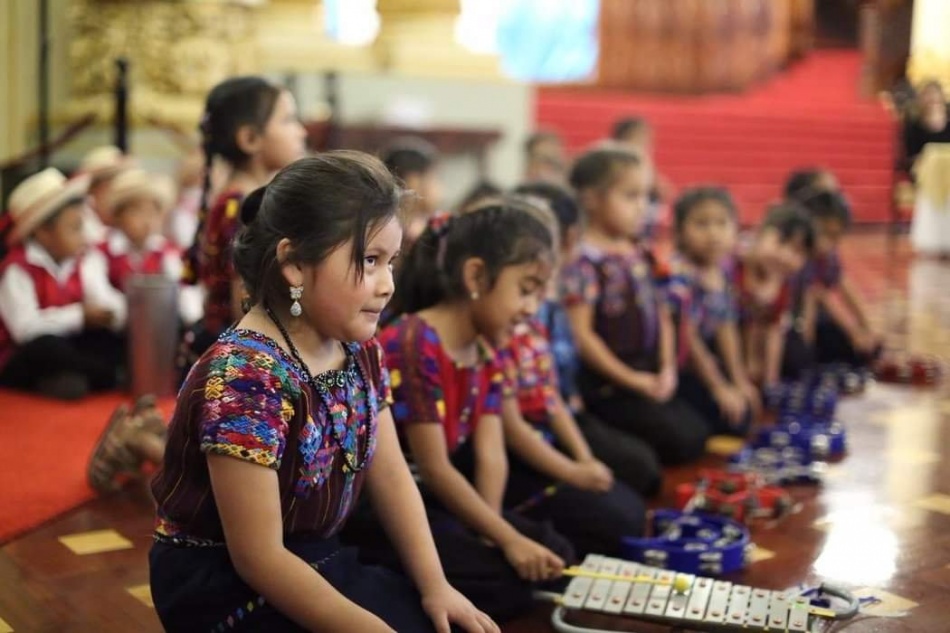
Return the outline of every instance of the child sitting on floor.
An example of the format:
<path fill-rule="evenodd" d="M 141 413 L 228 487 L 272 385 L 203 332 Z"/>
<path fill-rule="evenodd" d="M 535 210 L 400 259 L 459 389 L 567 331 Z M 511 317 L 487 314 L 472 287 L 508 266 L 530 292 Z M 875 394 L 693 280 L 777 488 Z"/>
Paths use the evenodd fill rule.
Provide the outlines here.
<path fill-rule="evenodd" d="M 580 212 L 574 198 L 569 191 L 560 186 L 544 182 L 533 182 L 518 186 L 514 193 L 547 202 L 558 222 L 560 247 L 559 264 L 544 300 L 535 317 L 535 321 L 543 328 L 549 344 L 562 403 L 568 413 L 574 418 L 594 456 L 608 466 L 618 480 L 645 496 L 651 496 L 659 492 L 662 482 L 662 471 L 657 456 L 651 447 L 633 435 L 619 435 L 610 427 L 586 410 L 577 385 L 579 361 L 567 314 L 558 296 L 560 264 L 570 259 L 580 235 Z"/>
<path fill-rule="evenodd" d="M 0 267 L 0 384 L 63 399 L 77 399 L 91 391 L 111 389 L 120 383 L 125 362 L 125 344 L 120 335 L 125 323 L 126 309 L 124 297 L 110 285 L 102 260 L 85 255 L 86 242 L 83 231 L 83 205 L 88 185 L 88 178 L 69 180 L 53 167 L 25 179 L 11 194 L 4 232 L 11 249 Z"/>
<path fill-rule="evenodd" d="M 729 192 L 717 187 L 696 187 L 685 192 L 674 205 L 675 253 L 671 260 L 666 293 L 676 320 L 685 326 L 687 366 L 680 372 L 679 393 L 704 418 L 713 434 L 730 433 L 742 436 L 761 406 L 758 391 L 747 376 L 741 355 L 733 288 L 726 273 L 726 266 L 734 251 L 737 229 L 736 210 Z"/>
<path fill-rule="evenodd" d="M 497 626 L 448 584 L 424 518 L 423 503 L 400 450 L 390 408 L 390 384 L 380 344 L 373 338 L 380 314 L 393 292 L 392 265 L 403 235 L 396 216 L 402 192 L 380 161 L 359 152 L 338 151 L 295 161 L 244 200 L 241 211 L 242 227 L 233 246 L 234 264 L 253 305 L 237 326 L 222 334 L 193 366 L 179 395 L 163 464 L 152 485 L 158 516 L 149 562 L 151 591 L 159 618 L 168 631 L 219 631 L 239 620 L 244 631 L 448 631 L 453 624 L 470 633 L 496 633 Z M 392 539 L 409 578 L 360 563 L 356 550 L 341 546 L 338 535 L 364 489 Z"/>
<path fill-rule="evenodd" d="M 770 209 L 765 219 L 747 247 L 741 250 L 729 270 L 735 292 L 746 372 L 751 380 L 763 387 L 774 385 L 782 378 L 796 380 L 806 368 L 806 352 L 786 349 L 786 331 L 791 325 L 792 291 L 790 280 L 803 267 L 814 246 L 814 228 L 804 209 L 793 203 L 784 203 Z"/>
<path fill-rule="evenodd" d="M 407 253 L 411 246 L 423 231 L 430 217 L 438 210 L 441 203 L 442 191 L 438 175 L 438 154 L 436 148 L 423 139 L 411 137 L 394 141 L 382 154 L 382 160 L 392 174 L 403 183 L 404 187 L 412 194 L 408 202 L 404 220 L 405 228 L 403 251 Z"/>
<path fill-rule="evenodd" d="M 611 470 L 594 456 L 577 423 L 559 394 L 555 366 L 544 325 L 532 314 L 509 330 L 501 333 L 494 339 L 506 377 L 501 413 L 509 459 L 509 472 L 504 504 L 533 519 L 550 521 L 556 530 L 570 539 L 580 556 L 589 553 L 619 555 L 623 537 L 642 535 L 646 513 L 643 500 L 624 483 L 615 481 Z M 544 201 L 530 198 L 524 209 L 535 214 L 550 230 L 558 253 L 558 223 Z M 538 289 L 542 300 L 547 287 Z M 514 199 L 509 204 L 522 204 Z"/>
<path fill-rule="evenodd" d="M 840 193 L 818 189 L 802 189 L 793 196 L 807 211 L 813 222 L 816 234 L 815 251 L 800 274 L 805 301 L 815 301 L 814 307 L 803 310 L 806 316 L 802 324 L 804 337 L 813 344 L 816 361 L 820 363 L 844 362 L 853 365 L 866 365 L 880 352 L 883 338 L 871 326 L 867 310 L 859 292 L 845 273 L 838 250 L 851 222 L 851 209 L 846 199 Z"/>
<path fill-rule="evenodd" d="M 529 211 L 497 200 L 458 216 L 439 215 L 432 219 L 400 268 L 393 305 L 394 320 L 379 333 L 392 377 L 395 417 L 405 450 L 416 466 L 427 507 L 427 514 L 449 580 L 492 617 L 505 618 L 524 613 L 532 604 L 533 582 L 560 578 L 564 564 L 573 558 L 573 547 L 550 527 L 503 508 L 508 472 L 501 412 L 504 379 L 501 365 L 489 342 L 533 312 L 553 263 L 551 232 Z M 380 548 L 380 534 L 371 529 L 362 535 L 353 535 L 370 547 Z M 377 554 L 387 561 L 386 549 Z"/>
<path fill-rule="evenodd" d="M 138 169 L 128 169 L 116 177 L 112 183 L 106 205 L 113 224 L 99 250 L 105 256 L 110 283 L 124 293 L 131 277 L 136 274 L 162 275 L 177 282 L 181 278 L 182 268 L 181 252 L 160 233 L 163 216 L 169 204 L 170 188 L 155 176 Z"/>
<path fill-rule="evenodd" d="M 115 146 L 102 146 L 89 151 L 80 162 L 79 174 L 89 177 L 88 197 L 84 209 L 84 233 L 88 244 L 95 246 L 99 244 L 105 239 L 108 228 L 113 223 L 108 205 L 108 197 L 113 179 L 123 170 L 132 166 L 134 161 Z"/>
<path fill-rule="evenodd" d="M 561 271 L 564 300 L 582 361 L 579 382 L 585 404 L 592 413 L 611 426 L 615 436 L 634 435 L 652 446 L 664 464 L 689 462 L 702 455 L 709 432 L 701 417 L 676 394 L 677 360 L 672 319 L 654 283 L 649 255 L 636 243 L 646 208 L 649 168 L 637 154 L 616 147 L 608 146 L 592 150 L 577 159 L 570 178 L 588 222 L 573 260 Z"/>

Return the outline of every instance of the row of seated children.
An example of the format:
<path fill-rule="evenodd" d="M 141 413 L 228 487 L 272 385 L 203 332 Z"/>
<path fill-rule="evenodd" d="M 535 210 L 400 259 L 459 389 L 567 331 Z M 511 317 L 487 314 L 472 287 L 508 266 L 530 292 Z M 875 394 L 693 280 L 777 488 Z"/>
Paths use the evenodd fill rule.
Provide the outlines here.
<path fill-rule="evenodd" d="M 106 190 L 94 172 L 68 180 L 53 167 L 27 178 L 11 193 L 5 231 L 9 251 L 2 259 L 0 278 L 0 313 L 5 331 L 2 353 L 6 358 L 2 384 L 59 398 L 77 398 L 92 390 L 110 389 L 121 383 L 125 357 L 123 341 L 126 307 L 123 294 L 134 274 L 156 274 L 178 280 L 181 267 L 179 253 L 158 231 L 166 199 L 165 190 L 144 172 L 130 167 L 112 174 Z M 96 197 L 88 195 L 91 181 L 97 184 Z M 89 242 L 93 233 L 102 235 L 98 242 Z M 108 216 L 110 225 L 93 224 Z M 90 203 L 100 210 L 92 213 Z"/>
<path fill-rule="evenodd" d="M 551 350 L 532 316 L 555 269 L 555 231 L 537 213 L 512 202 L 490 203 L 455 218 L 430 221 L 402 267 L 392 313 L 399 318 L 380 334 L 392 380 L 395 416 L 404 449 L 417 467 L 437 548 L 449 579 L 477 603 L 500 617 L 522 610 L 530 599 L 531 581 L 556 578 L 575 551 L 616 551 L 620 536 L 642 531 L 642 504 L 635 491 L 649 483 L 616 481 L 553 387 Z M 322 256 L 294 259 L 295 248 L 315 253 L 343 242 L 347 233 L 308 243 L 305 235 L 347 225 L 308 224 L 327 207 L 295 215 L 306 207 L 299 188 L 324 182 L 320 195 L 358 202 L 368 180 L 343 177 L 351 171 L 376 173 L 369 181 L 388 191 L 373 163 L 356 156 L 331 156 L 294 163 L 267 188 L 244 202 L 245 228 L 234 254 L 243 286 L 254 307 L 242 321 L 264 337 L 230 329 L 193 370 L 182 396 L 210 401 L 206 406 L 179 406 L 155 490 L 161 516 L 152 572 L 170 593 L 158 612 L 168 619 L 187 597 L 175 591 L 178 573 L 206 571 L 201 565 L 232 565 L 178 554 L 190 536 L 220 542 L 229 519 L 206 505 L 210 486 L 219 505 L 224 494 L 200 452 L 236 457 L 278 470 L 284 525 L 296 525 L 295 500 L 318 495 L 317 514 L 334 519 L 316 531 L 329 538 L 339 530 L 355 499 L 355 476 L 368 466 L 373 410 L 334 402 L 332 388 L 353 389 L 380 373 L 362 361 L 344 375 L 320 373 L 315 384 L 307 367 L 336 348 L 319 341 L 360 339 L 366 322 L 374 322 L 392 292 L 378 267 L 392 257 L 394 248 L 363 255 L 355 244 L 351 250 L 356 266 L 369 268 L 380 286 L 362 298 L 355 317 L 339 310 L 340 279 L 320 275 Z M 700 454 L 709 424 L 676 393 L 678 368 L 675 321 L 652 282 L 650 258 L 631 242 L 644 206 L 648 167 L 630 152 L 602 148 L 580 158 L 571 177 L 589 224 L 580 245 L 560 272 L 568 320 L 580 347 L 579 383 L 587 408 L 604 420 L 598 427 L 641 452 L 645 445 L 670 463 Z M 740 287 L 754 308 L 740 318 L 755 333 L 743 347 L 766 379 L 776 374 L 783 311 L 775 307 L 788 273 L 804 260 L 812 224 L 793 208 L 773 212 L 738 263 Z M 254 380 L 227 370 L 236 345 L 269 356 L 241 364 L 249 370 L 274 364 L 274 350 L 281 349 L 318 395 L 316 429 L 286 427 L 308 409 L 298 387 L 266 405 L 281 426 L 272 434 L 240 408 L 250 402 L 241 396 Z M 298 615 L 288 600 L 257 587 L 271 584 L 247 565 L 229 567 L 242 596 L 251 586 L 285 612 Z M 374 496 L 376 515 L 406 562 L 400 531 L 386 520 L 393 507 Z M 364 539 L 364 554 L 386 560 L 379 538 Z M 377 192 L 365 202 L 382 212 L 394 202 Z M 281 277 L 260 279 L 264 272 L 276 256 Z M 228 536 L 227 547 L 237 550 L 256 541 Z M 164 576 L 158 557 L 174 560 L 175 575 Z M 371 245 L 385 233 L 382 227 L 356 242 Z M 168 486 L 185 478 L 194 495 Z M 288 450 L 294 451 L 285 468 L 280 456 Z M 231 497 L 239 509 L 254 503 Z M 242 468 L 235 485 L 252 475 Z M 307 342 L 303 356 L 292 341 Z M 258 536 L 252 520 L 245 536 Z M 344 476 L 328 486 L 338 468 Z M 634 407 L 650 415 L 629 416 Z M 300 531 L 313 527 L 302 517 Z M 736 220 L 725 208 L 730 229 Z M 552 448 L 555 438 L 566 453 Z M 350 536 L 360 543 L 361 529 Z"/>

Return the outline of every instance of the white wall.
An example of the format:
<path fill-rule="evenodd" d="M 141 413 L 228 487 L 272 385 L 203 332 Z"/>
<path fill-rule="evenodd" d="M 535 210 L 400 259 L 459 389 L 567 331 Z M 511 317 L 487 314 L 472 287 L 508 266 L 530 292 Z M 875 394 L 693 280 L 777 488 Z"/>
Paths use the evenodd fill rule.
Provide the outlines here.
<path fill-rule="evenodd" d="M 439 126 L 479 129 L 497 129 L 502 135 L 489 154 L 489 178 L 501 186 L 517 185 L 523 171 L 522 144 L 532 128 L 533 92 L 531 87 L 510 82 L 478 80 L 427 79 L 393 75 L 340 73 L 338 83 L 342 123 L 384 122 L 399 124 L 414 119 L 418 127 Z M 447 203 L 454 203 L 476 182 L 477 171 L 473 160 L 447 158 L 441 167 Z M 325 99 L 322 74 L 298 76 L 294 83 L 301 112 L 305 115 Z"/>

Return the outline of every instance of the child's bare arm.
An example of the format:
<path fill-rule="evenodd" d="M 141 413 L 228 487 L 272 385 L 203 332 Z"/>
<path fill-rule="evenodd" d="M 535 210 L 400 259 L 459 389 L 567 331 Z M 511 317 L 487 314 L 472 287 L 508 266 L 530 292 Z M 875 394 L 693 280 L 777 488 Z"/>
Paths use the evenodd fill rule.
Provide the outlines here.
<path fill-rule="evenodd" d="M 209 454 L 207 458 L 212 489 L 224 531 L 228 552 L 237 572 L 245 582 L 290 619 L 309 630 L 370 631 L 392 631 L 381 619 L 343 596 L 306 562 L 284 547 L 282 520 L 277 473 L 269 468 L 221 455 Z"/>
<path fill-rule="evenodd" d="M 483 445 L 491 443 L 493 447 L 491 468 L 475 469 L 488 471 L 487 476 L 495 480 L 481 482 L 486 489 L 497 489 L 500 480 L 501 493 L 490 493 L 493 499 L 489 500 L 459 472 L 450 460 L 442 427 L 438 424 L 422 423 L 407 425 L 405 433 L 415 463 L 424 484 L 449 511 L 474 530 L 497 544 L 513 538 L 518 534 L 500 515 L 501 498 L 507 478 L 507 461 L 505 457 L 503 440 L 500 434 L 500 423 L 495 416 L 488 416 L 481 420 L 471 441 L 476 442 L 474 447 L 477 453 L 479 437 Z M 496 439 L 492 429 L 484 430 L 485 420 L 495 417 L 495 424 L 499 426 Z"/>
<path fill-rule="evenodd" d="M 764 349 L 763 370 L 763 384 L 767 386 L 775 384 L 780 381 L 781 373 L 781 366 L 784 349 L 785 336 L 787 316 L 780 321 L 769 325 L 765 331 Z"/>
<path fill-rule="evenodd" d="M 403 565 L 423 596 L 447 583 L 430 530 L 426 528 L 420 530 L 419 517 L 425 516 L 425 509 L 418 487 L 414 481 L 399 446 L 391 411 L 387 408 L 379 414 L 377 449 L 367 476 L 367 488 L 378 516 L 399 555 Z"/>

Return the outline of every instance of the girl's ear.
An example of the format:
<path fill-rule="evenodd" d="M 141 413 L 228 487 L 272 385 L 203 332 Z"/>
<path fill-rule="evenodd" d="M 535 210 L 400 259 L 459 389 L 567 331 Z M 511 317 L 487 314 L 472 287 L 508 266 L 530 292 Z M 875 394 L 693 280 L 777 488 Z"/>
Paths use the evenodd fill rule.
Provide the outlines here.
<path fill-rule="evenodd" d="M 304 279 L 304 272 L 300 265 L 292 261 L 291 257 L 293 250 L 292 244 L 289 239 L 283 237 L 278 244 L 276 250 L 277 260 L 279 263 L 282 275 L 289 286 L 299 286 L 303 285 Z"/>
<path fill-rule="evenodd" d="M 260 148 L 262 140 L 262 136 L 253 125 L 246 124 L 241 126 L 238 130 L 236 136 L 236 142 L 239 149 L 247 155 L 252 155 L 258 152 Z"/>
<path fill-rule="evenodd" d="M 462 269 L 462 279 L 464 288 L 466 295 L 470 297 L 476 294 L 480 295 L 485 293 L 489 290 L 488 285 L 487 267 L 483 259 L 476 257 L 468 258 L 463 264 Z"/>

